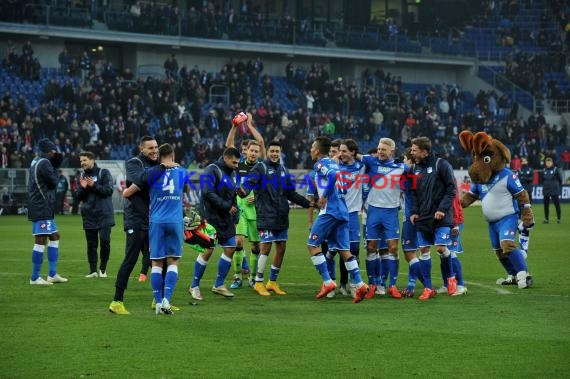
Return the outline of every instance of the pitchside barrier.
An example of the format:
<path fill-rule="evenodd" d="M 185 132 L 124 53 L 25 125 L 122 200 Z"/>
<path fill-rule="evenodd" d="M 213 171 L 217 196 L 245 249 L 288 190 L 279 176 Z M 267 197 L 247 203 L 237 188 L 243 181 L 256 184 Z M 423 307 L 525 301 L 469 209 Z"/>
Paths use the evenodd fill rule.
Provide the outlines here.
<path fill-rule="evenodd" d="M 1 214 L 25 214 L 27 205 L 27 197 L 28 169 L 8 169 L 0 169 L 0 189 L 1 197 L 0 204 Z M 114 183 L 113 203 L 115 212 L 123 213 L 123 201 L 122 192 L 125 186 L 125 161 L 119 160 L 99 160 L 95 162 L 99 167 L 108 169 L 111 173 Z M 189 178 L 195 189 L 191 189 L 190 193 L 185 195 L 184 202 L 188 205 L 197 205 L 200 198 L 200 174 L 204 171 L 199 169 Z M 308 187 L 302 183 L 306 180 L 307 170 L 290 170 L 291 174 L 295 176 L 297 191 L 304 196 Z M 455 170 L 454 173 L 461 191 L 468 190 L 469 184 L 464 180 L 468 177 L 467 170 Z M 542 185 L 533 185 L 532 201 L 540 204 L 543 200 Z M 560 202 L 570 203 L 570 185 L 563 185 Z M 82 169 L 62 168 L 63 173 L 69 182 Z M 70 213 L 73 199 L 69 189 L 64 207 L 65 213 Z M 570 170 L 566 170 L 563 176 L 566 183 L 570 175 Z"/>

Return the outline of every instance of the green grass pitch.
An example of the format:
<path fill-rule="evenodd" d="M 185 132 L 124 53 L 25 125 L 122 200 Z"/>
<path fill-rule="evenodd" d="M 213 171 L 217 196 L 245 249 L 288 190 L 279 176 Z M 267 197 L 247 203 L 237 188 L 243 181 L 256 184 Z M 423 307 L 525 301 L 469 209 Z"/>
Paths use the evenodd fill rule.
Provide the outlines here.
<path fill-rule="evenodd" d="M 423 303 L 415 299 L 374 298 L 355 305 L 346 297 L 316 300 L 320 279 L 309 259 L 305 244 L 308 232 L 306 210 L 293 210 L 286 257 L 279 281 L 288 296 L 262 298 L 248 288 L 237 289 L 233 301 L 210 293 L 220 251 L 216 250 L 210 262 L 201 286 L 205 299 L 196 306 L 191 305 L 187 290 L 191 279 L 196 253 L 185 247 L 180 269 L 180 279 L 172 302 L 182 309 L 172 317 L 156 316 L 151 308 L 152 294 L 149 283 L 137 283 L 139 264 L 135 269 L 125 295 L 125 303 L 132 315 L 120 316 L 110 314 L 107 309 L 114 292 L 114 279 L 124 252 L 124 235 L 121 215 L 116 215 L 117 225 L 112 232 L 112 249 L 107 278 L 85 279 L 88 269 L 84 236 L 79 216 L 60 216 L 56 219 L 61 235 L 59 272 L 70 279 L 68 283 L 39 288 L 28 284 L 31 265 L 31 224 L 23 217 L 1 216 L 0 316 L 2 328 L 0 378 L 56 377 L 245 378 L 291 377 L 300 378 L 463 377 L 567 377 L 570 367 L 569 222 L 545 225 L 539 223 L 532 233 L 528 263 L 535 282 L 533 289 L 521 290 L 511 286 L 499 288 L 494 281 L 505 274 L 491 251 L 485 223 L 479 207 L 467 208 L 463 241 L 465 252 L 461 257 L 469 293 L 462 297 L 440 296 Z M 435 285 L 440 286 L 438 257 L 432 252 L 434 267 L 432 275 Z M 407 265 L 401 256 L 399 286 L 406 284 Z M 542 205 L 535 205 L 536 221 L 543 221 Z M 570 215 L 570 206 L 564 205 L 563 215 Z M 44 259 L 44 278 L 48 262 Z"/>

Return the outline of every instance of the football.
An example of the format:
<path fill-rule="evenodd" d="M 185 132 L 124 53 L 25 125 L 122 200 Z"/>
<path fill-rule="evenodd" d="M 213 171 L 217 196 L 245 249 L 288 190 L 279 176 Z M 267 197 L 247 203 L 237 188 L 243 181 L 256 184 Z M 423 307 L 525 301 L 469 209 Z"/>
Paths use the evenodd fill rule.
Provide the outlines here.
<path fill-rule="evenodd" d="M 248 133 L 247 119 L 247 115 L 243 112 L 241 112 L 234 116 L 234 117 L 232 121 L 233 125 L 238 128 L 238 133 L 242 136 Z"/>

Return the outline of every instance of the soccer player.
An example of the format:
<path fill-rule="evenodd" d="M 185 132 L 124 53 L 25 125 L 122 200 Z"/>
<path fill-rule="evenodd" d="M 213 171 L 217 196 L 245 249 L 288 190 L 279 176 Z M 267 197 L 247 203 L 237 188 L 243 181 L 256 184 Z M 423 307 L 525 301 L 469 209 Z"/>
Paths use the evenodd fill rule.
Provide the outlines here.
<path fill-rule="evenodd" d="M 358 144 L 352 139 L 341 140 L 339 151 L 339 156 L 342 182 L 347 191 L 345 199 L 349 213 L 349 240 L 350 252 L 358 261 L 360 246 L 360 238 L 361 240 L 359 213 L 362 209 L 363 205 L 363 188 L 364 184 L 362 179 L 365 169 L 364 164 L 356 159 L 356 154 L 358 154 Z M 341 263 L 340 268 L 340 288 L 347 291 L 348 279 L 348 273 L 345 267 Z"/>
<path fill-rule="evenodd" d="M 443 264 L 449 266 L 448 294 L 452 295 L 456 291 L 457 283 L 453 271 L 451 256 L 449 249 L 451 228 L 453 224 L 453 211 L 452 206 L 456 193 L 456 186 L 452 168 L 448 162 L 441 158 L 436 158 L 431 149 L 432 145 L 428 137 L 419 137 L 412 140 L 411 153 L 415 164 L 414 171 L 415 184 L 411 189 L 412 200 L 410 221 L 416 226 L 418 242 L 421 251 L 420 262 L 425 283 L 425 289 L 418 299 L 425 300 L 435 296 L 437 292 L 432 288 L 431 277 L 431 265 L 430 246 L 435 245 Z"/>
<path fill-rule="evenodd" d="M 126 186 L 140 189 L 132 192 L 128 198 L 123 191 L 124 203 L 124 228 L 126 235 L 125 256 L 118 271 L 115 286 L 115 293 L 114 298 L 109 307 L 109 311 L 116 314 L 125 315 L 130 314 L 123 303 L 124 293 L 128 284 L 129 277 L 137 262 L 139 254 L 143 253 L 143 259 L 148 252 L 149 240 L 148 236 L 150 199 L 148 190 L 143 189 L 144 185 L 143 176 L 147 168 L 154 166 L 158 163 L 158 145 L 155 139 L 149 136 L 143 136 L 140 141 L 139 148 L 140 153 L 126 162 Z"/>
<path fill-rule="evenodd" d="M 32 272 L 30 280 L 30 285 L 50 285 L 69 281 L 57 273 L 57 268 L 59 253 L 59 234 L 54 218 L 55 194 L 59 175 L 57 170 L 62 160 L 62 155 L 57 152 L 55 144 L 47 138 L 38 141 L 39 155 L 33 159 L 29 171 L 28 194 L 28 218 L 32 223 L 32 232 L 35 240 L 32 252 Z M 49 266 L 47 280 L 43 279 L 40 275 L 43 263 L 44 250 L 48 239 L 47 255 Z"/>
<path fill-rule="evenodd" d="M 174 150 L 170 144 L 164 144 L 159 147 L 160 164 L 147 170 L 143 177 L 143 181 L 148 186 L 150 194 L 150 220 L 149 233 L 150 255 L 152 267 L 150 280 L 156 306 L 156 314 L 174 314 L 170 304 L 178 278 L 178 265 L 182 252 L 182 245 L 184 237 L 183 220 L 183 204 L 182 200 L 186 176 L 186 170 L 180 167 L 175 161 Z M 166 274 L 163 279 L 162 271 L 165 264 L 167 265 Z"/>
<path fill-rule="evenodd" d="M 255 201 L 253 192 L 248 198 L 244 199 L 238 197 L 237 202 L 240 212 L 238 225 L 236 227 L 236 249 L 232 261 L 232 266 L 234 273 L 234 279 L 230 286 L 231 289 L 241 288 L 243 280 L 242 276 L 248 274 L 253 270 L 252 275 L 255 275 L 255 268 L 259 254 L 260 249 L 259 244 L 259 237 L 256 224 Z M 254 138 L 254 140 L 243 140 L 241 146 L 241 154 L 240 161 L 238 165 L 238 172 L 239 186 L 255 164 L 261 159 L 265 159 L 266 155 L 266 150 L 263 138 L 254 125 L 251 113 L 244 114 L 243 112 L 235 116 L 231 128 L 226 141 L 226 148 L 235 146 L 235 137 L 238 127 L 241 122 L 246 122 L 249 132 Z M 248 262 L 244 250 L 244 239 L 247 237 L 250 242 L 251 256 L 250 255 L 251 270 L 248 266 Z M 251 278 L 250 285 L 253 285 L 253 278 Z"/>
<path fill-rule="evenodd" d="M 398 271 L 398 242 L 400 238 L 399 221 L 398 214 L 404 174 L 407 170 L 407 166 L 402 163 L 396 163 L 393 158 L 395 143 L 391 138 L 381 138 L 378 147 L 378 157 L 368 155 L 358 156 L 366 167 L 366 171 L 371 185 L 370 191 L 367 198 L 368 210 L 366 225 L 367 233 L 367 257 L 366 262 L 367 272 L 378 272 L 377 266 L 380 265 L 381 278 L 374 280 L 369 274 L 371 290 L 367 297 L 373 297 L 378 286 L 382 292 L 383 283 L 389 274 L 390 279 L 387 294 L 392 297 L 398 299 L 402 297 L 396 286 Z M 380 257 L 375 259 L 378 247 L 378 240 L 384 241 L 388 247 L 379 250 Z"/>
<path fill-rule="evenodd" d="M 462 272 L 462 266 L 458 256 L 458 254 L 464 253 L 461 241 L 461 235 L 463 231 L 464 221 L 464 214 L 461 205 L 459 193 L 459 187 L 457 187 L 456 195 L 453 202 L 453 227 L 451 230 L 451 241 L 449 247 L 451 253 L 450 257 L 453 270 L 457 283 L 457 289 L 451 296 L 457 296 L 465 294 L 468 291 L 464 284 L 464 280 Z M 446 266 L 441 259 L 440 265 L 443 282 L 443 286 L 437 290 L 437 294 L 443 294 L 448 292 L 448 278 L 450 275 L 447 264 Z"/>
<path fill-rule="evenodd" d="M 212 292 L 225 297 L 231 297 L 235 295 L 224 286 L 224 281 L 231 267 L 232 258 L 236 248 L 236 226 L 239 216 L 239 212 L 236 199 L 236 171 L 238 166 L 240 155 L 239 151 L 233 147 L 224 149 L 223 156 L 205 168 L 201 178 L 201 203 L 203 207 L 203 215 L 217 231 L 218 244 L 223 248 L 223 252 L 218 263 L 218 272 Z"/>
<path fill-rule="evenodd" d="M 412 298 L 414 295 L 416 281 L 419 280 L 425 285 L 420 262 L 417 256 L 418 247 L 417 240 L 417 232 L 414 224 L 410 221 L 412 196 L 411 198 L 411 189 L 414 182 L 412 177 L 413 173 L 413 158 L 411 153 L 411 149 L 408 148 L 404 154 L 403 161 L 408 167 L 404 190 L 403 195 L 404 198 L 403 207 L 404 220 L 403 221 L 401 243 L 405 259 L 408 263 L 408 283 L 406 289 L 401 291 L 402 296 Z"/>
<path fill-rule="evenodd" d="M 320 209 L 319 215 L 311 229 L 307 244 L 309 253 L 313 263 L 323 280 L 322 286 L 316 297 L 320 299 L 336 289 L 336 283 L 332 281 L 328 271 L 325 258 L 320 248 L 320 244 L 326 239 L 329 244 L 329 249 L 338 250 L 345 263 L 351 281 L 356 287 L 354 303 L 362 301 L 370 288 L 362 281 L 356 258 L 349 252 L 349 233 L 348 226 L 349 214 L 344 198 L 346 191 L 337 184 L 337 175 L 340 169 L 339 165 L 333 160 L 328 157 L 330 146 L 330 139 L 322 136 L 316 138 L 311 147 L 310 151 L 312 159 L 316 162 L 314 166 L 318 194 L 319 196 L 318 205 Z"/>
<path fill-rule="evenodd" d="M 255 194 L 255 206 L 257 217 L 257 226 L 261 240 L 261 248 L 256 270 L 254 289 L 260 296 L 269 296 L 271 291 L 278 295 L 283 295 L 287 293 L 281 289 L 277 282 L 278 275 L 281 269 L 286 249 L 286 243 L 288 239 L 289 217 L 289 201 L 307 208 L 314 205 L 296 192 L 294 183 L 288 170 L 280 161 L 281 153 L 281 143 L 274 141 L 269 144 L 268 158 L 256 164 L 245 179 L 238 193 L 242 197 L 246 198 L 252 190 Z M 273 242 L 276 249 L 271 266 L 269 280 L 265 286 L 264 282 L 264 273 L 266 264 Z"/>

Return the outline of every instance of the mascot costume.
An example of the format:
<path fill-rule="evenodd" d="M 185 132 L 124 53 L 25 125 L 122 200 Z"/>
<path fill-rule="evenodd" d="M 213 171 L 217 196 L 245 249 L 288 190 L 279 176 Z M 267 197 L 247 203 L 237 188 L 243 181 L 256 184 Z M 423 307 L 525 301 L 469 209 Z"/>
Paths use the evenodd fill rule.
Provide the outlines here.
<path fill-rule="evenodd" d="M 511 158 L 511 154 L 504 144 L 483 132 L 473 134 L 468 131 L 462 131 L 459 136 L 461 145 L 464 150 L 471 153 L 473 162 L 467 171 L 473 184 L 468 192 L 464 194 L 461 200 L 461 205 L 464 209 L 477 200 L 481 200 L 483 214 L 487 222 L 492 247 L 508 275 L 507 279 L 500 279 L 511 283 L 496 283 L 503 284 L 517 284 L 520 289 L 532 286 L 532 279 L 528 272 L 524 253 L 514 244 L 518 227 L 519 213 L 524 227 L 530 228 L 534 221 L 528 193 L 523 187 L 515 173 L 506 167 Z"/>

